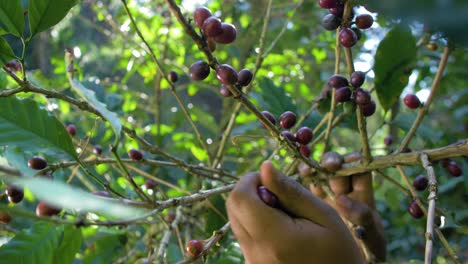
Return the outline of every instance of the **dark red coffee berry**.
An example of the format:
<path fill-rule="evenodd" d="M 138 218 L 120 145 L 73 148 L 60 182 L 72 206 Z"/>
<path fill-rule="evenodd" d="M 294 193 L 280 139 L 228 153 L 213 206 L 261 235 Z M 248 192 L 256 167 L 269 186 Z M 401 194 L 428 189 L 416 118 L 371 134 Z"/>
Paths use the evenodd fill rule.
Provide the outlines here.
<path fill-rule="evenodd" d="M 95 145 L 93 148 L 93 154 L 97 155 L 98 156 L 102 155 L 103 151 L 102 147 L 99 145 Z"/>
<path fill-rule="evenodd" d="M 177 82 L 178 80 L 178 76 L 177 72 L 176 72 L 173 70 L 171 70 L 168 74 L 168 79 L 173 83 Z"/>
<path fill-rule="evenodd" d="M 9 61 L 9 62 L 5 64 L 5 67 L 9 68 L 10 70 L 15 72 L 16 71 L 21 71 L 22 67 L 21 69 L 21 64 L 16 60 L 13 60 Z"/>
<path fill-rule="evenodd" d="M 408 211 L 410 214 L 412 216 L 417 219 L 418 219 L 424 216 L 424 214 L 420 207 L 419 206 L 416 202 L 417 201 L 412 201 L 408 206 Z"/>
<path fill-rule="evenodd" d="M 262 201 L 268 205 L 275 208 L 276 207 L 278 207 L 279 201 L 276 195 L 269 191 L 265 186 L 261 185 L 257 187 L 257 192 Z"/>
<path fill-rule="evenodd" d="M 337 4 L 336 7 L 332 8 L 329 9 L 329 12 L 335 16 L 341 18 L 343 17 L 344 11 L 344 5 L 342 4 Z"/>
<path fill-rule="evenodd" d="M 218 80 L 222 83 L 227 85 L 231 85 L 235 84 L 238 80 L 238 75 L 236 71 L 230 65 L 226 64 L 221 64 L 216 70 L 216 75 Z"/>
<path fill-rule="evenodd" d="M 300 151 L 303 156 L 306 157 L 310 157 L 311 153 L 311 150 L 309 146 L 305 145 L 301 145 L 300 147 Z"/>
<path fill-rule="evenodd" d="M 225 84 L 222 84 L 220 88 L 220 94 L 225 97 L 231 97 L 233 95 L 229 89 Z"/>
<path fill-rule="evenodd" d="M 321 20 L 322 25 L 325 29 L 330 31 L 335 30 L 339 27 L 341 23 L 341 19 L 338 17 L 332 14 L 328 14 L 323 17 L 322 22 Z"/>
<path fill-rule="evenodd" d="M 328 82 L 329 85 L 334 88 L 339 88 L 349 86 L 348 80 L 342 75 L 336 74 L 331 76 Z"/>
<path fill-rule="evenodd" d="M 271 124 L 272 123 L 274 125 L 276 125 L 276 120 L 274 116 L 274 115 L 267 111 L 263 111 L 261 112 L 263 116 L 269 120 Z"/>
<path fill-rule="evenodd" d="M 209 64 L 201 60 L 196 62 L 191 65 L 189 71 L 190 73 L 190 77 L 194 80 L 203 80 L 207 78 L 210 72 L 210 69 Z"/>
<path fill-rule="evenodd" d="M 451 161 L 446 168 L 447 170 L 452 176 L 457 177 L 461 176 L 462 174 L 462 170 L 458 164 L 454 161 Z"/>
<path fill-rule="evenodd" d="M 367 104 L 360 105 L 363 115 L 366 117 L 372 116 L 375 113 L 376 109 L 376 105 L 374 101 L 372 100 Z"/>
<path fill-rule="evenodd" d="M 293 112 L 289 111 L 285 111 L 279 118 L 280 126 L 285 129 L 289 129 L 289 128 L 293 127 L 296 122 L 296 116 Z"/>
<path fill-rule="evenodd" d="M 390 135 L 389 135 L 385 137 L 384 140 L 384 144 L 388 146 L 392 144 L 393 142 L 393 137 Z"/>
<path fill-rule="evenodd" d="M 313 137 L 313 130 L 308 127 L 300 127 L 302 128 L 298 129 L 295 135 L 297 142 L 303 145 L 310 143 Z"/>
<path fill-rule="evenodd" d="M 413 182 L 413 186 L 416 190 L 421 191 L 425 190 L 427 188 L 428 184 L 428 179 L 427 177 L 423 175 L 418 175 Z"/>
<path fill-rule="evenodd" d="M 195 10 L 194 15 L 194 21 L 197 27 L 202 28 L 202 26 L 205 20 L 212 15 L 211 11 L 208 8 L 204 7 L 199 7 Z"/>
<path fill-rule="evenodd" d="M 242 69 L 238 74 L 238 84 L 241 86 L 245 86 L 249 85 L 252 80 L 253 76 L 253 74 L 250 70 L 246 69 Z"/>
<path fill-rule="evenodd" d="M 296 137 L 295 136 L 295 135 L 288 131 L 282 131 L 281 133 L 285 138 L 293 143 L 297 141 Z"/>
<path fill-rule="evenodd" d="M 7 224 L 12 220 L 12 216 L 7 212 L 0 212 L 0 224 Z"/>
<path fill-rule="evenodd" d="M 450 163 L 452 160 L 448 158 L 443 159 L 441 160 L 441 164 L 443 168 L 447 168 Z"/>
<path fill-rule="evenodd" d="M 174 221 L 176 217 L 176 215 L 173 211 L 169 211 L 166 216 L 165 219 L 166 221 L 170 223 Z"/>
<path fill-rule="evenodd" d="M 355 151 L 353 152 L 352 152 L 348 154 L 344 157 L 344 161 L 345 163 L 349 163 L 358 161 L 362 159 L 362 154 L 359 152 Z"/>
<path fill-rule="evenodd" d="M 140 151 L 136 149 L 130 149 L 128 152 L 129 157 L 133 160 L 135 161 L 139 161 L 143 159 L 143 153 Z"/>
<path fill-rule="evenodd" d="M 335 99 L 337 103 L 339 103 L 349 101 L 351 100 L 352 90 L 347 87 L 340 87 L 342 88 L 338 88 L 335 92 Z"/>
<path fill-rule="evenodd" d="M 360 29 L 367 29 L 371 27 L 374 21 L 373 17 L 371 15 L 367 14 L 357 15 L 355 22 L 356 26 Z"/>
<path fill-rule="evenodd" d="M 209 16 L 204 22 L 202 26 L 203 34 L 208 37 L 215 37 L 223 33 L 222 24 L 221 20 L 218 18 L 214 16 Z"/>
<path fill-rule="evenodd" d="M 406 106 L 411 109 L 415 109 L 421 106 L 421 103 L 419 99 L 416 95 L 412 94 L 407 94 L 404 98 L 404 100 L 403 100 Z"/>
<path fill-rule="evenodd" d="M 366 231 L 364 227 L 362 226 L 358 226 L 354 229 L 355 235 L 358 239 L 364 239 L 366 235 Z"/>
<path fill-rule="evenodd" d="M 361 105 L 367 104 L 371 101 L 371 97 L 370 93 L 366 90 L 359 88 L 355 90 L 354 96 L 354 100 L 356 104 Z"/>
<path fill-rule="evenodd" d="M 188 242 L 186 247 L 187 253 L 193 257 L 197 257 L 198 256 L 203 252 L 203 248 L 204 246 L 202 241 L 200 240 L 192 240 Z"/>
<path fill-rule="evenodd" d="M 321 166 L 326 170 L 330 172 L 334 172 L 340 169 L 344 160 L 343 161 L 343 157 L 339 154 L 331 151 L 324 154 L 320 162 Z"/>
<path fill-rule="evenodd" d="M 352 29 L 348 28 L 344 28 L 340 31 L 339 36 L 339 40 L 342 46 L 349 48 L 355 45 L 357 41 L 357 36 L 356 34 Z"/>
<path fill-rule="evenodd" d="M 28 167 L 35 170 L 41 170 L 47 167 L 47 160 L 44 158 L 40 156 L 33 156 L 32 158 L 28 160 Z"/>
<path fill-rule="evenodd" d="M 154 181 L 150 180 L 146 180 L 144 184 L 146 189 L 150 189 L 152 190 L 156 187 L 156 183 Z"/>
<path fill-rule="evenodd" d="M 356 71 L 352 73 L 350 78 L 350 82 L 352 86 L 357 88 L 360 87 L 361 87 L 365 80 L 365 73 L 361 71 Z"/>
<path fill-rule="evenodd" d="M 9 202 L 17 204 L 18 203 L 22 201 L 24 197 L 24 189 L 21 187 L 16 186 L 12 185 L 7 185 L 7 187 L 5 191 L 6 196 L 7 195 Z"/>
<path fill-rule="evenodd" d="M 335 8 L 337 5 L 337 1 L 335 0 L 319 0 L 319 4 L 321 8 L 326 9 Z"/>
<path fill-rule="evenodd" d="M 222 30 L 223 32 L 219 35 L 215 37 L 214 36 L 214 40 L 218 43 L 223 44 L 228 44 L 234 42 L 236 38 L 237 32 L 237 31 L 234 25 L 227 23 L 222 23 Z"/>
<path fill-rule="evenodd" d="M 95 191 L 97 192 L 93 192 L 93 194 L 98 196 L 110 198 L 112 196 L 108 193 L 110 192 L 104 191 Z"/>
<path fill-rule="evenodd" d="M 73 137 L 76 135 L 76 126 L 72 124 L 71 124 L 67 126 L 66 129 L 69 134 Z"/>
<path fill-rule="evenodd" d="M 59 214 L 61 211 L 61 209 L 50 205 L 42 201 L 37 205 L 36 210 L 36 215 L 39 216 L 51 216 Z"/>

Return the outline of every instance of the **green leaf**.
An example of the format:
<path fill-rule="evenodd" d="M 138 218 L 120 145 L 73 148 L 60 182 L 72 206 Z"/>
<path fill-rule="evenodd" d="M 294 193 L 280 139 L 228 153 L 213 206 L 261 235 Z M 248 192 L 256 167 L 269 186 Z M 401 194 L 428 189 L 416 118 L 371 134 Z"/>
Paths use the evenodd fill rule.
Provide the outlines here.
<path fill-rule="evenodd" d="M 8 147 L 4 153 L 5 158 L 8 160 L 8 163 L 19 170 L 23 176 L 32 177 L 37 173 L 37 170 L 34 170 L 28 167 L 28 159 L 32 156 L 31 154 L 26 152 L 22 149 L 21 148 L 13 147 L 14 148 Z"/>
<path fill-rule="evenodd" d="M 27 99 L 18 99 L 14 97 L 9 97 L 5 98 L 0 98 L 0 146 L 23 147 L 31 151 L 44 152 L 50 149 L 61 151 L 66 153 L 73 157 L 78 157 L 70 137 L 62 123 L 55 118 L 52 114 L 45 110 L 40 108 L 35 101 Z"/>
<path fill-rule="evenodd" d="M 116 113 L 109 111 L 106 107 L 106 105 L 99 101 L 96 97 L 95 92 L 87 88 L 83 85 L 76 79 L 71 79 L 70 81 L 71 85 L 78 94 L 85 100 L 98 110 L 101 115 L 108 121 L 109 121 L 111 125 L 115 135 L 114 143 L 116 147 L 119 141 L 122 127 L 121 121 L 120 120 Z"/>
<path fill-rule="evenodd" d="M 30 24 L 31 36 L 32 37 L 38 33 L 43 31 L 55 25 L 63 19 L 72 7 L 76 4 L 77 0 L 30 0 L 29 7 L 29 20 Z"/>
<path fill-rule="evenodd" d="M 14 59 L 15 59 L 16 56 L 15 55 L 9 44 L 1 37 L 0 38 L 0 68 L 4 66 L 10 61 Z"/>
<path fill-rule="evenodd" d="M 33 178 L 19 178 L 9 179 L 14 183 L 29 189 L 37 198 L 57 207 L 72 210 L 76 210 L 90 212 L 110 217 L 121 218 L 134 218 L 145 213 L 142 209 L 124 205 L 124 204 L 100 197 L 58 181 L 54 181 L 44 178 L 37 177 Z"/>
<path fill-rule="evenodd" d="M 416 41 L 408 27 L 399 25 L 390 30 L 378 46 L 375 58 L 374 70 L 375 74 L 375 86 L 379 101 L 385 111 L 389 110 L 392 106 L 399 98 L 403 89 L 408 84 L 408 69 L 414 65 L 416 58 L 417 51 L 416 46 Z"/>
<path fill-rule="evenodd" d="M 251 93 L 258 101 L 263 109 L 269 111 L 278 118 L 283 112 L 288 111 L 296 112 L 296 106 L 293 102 L 291 97 L 287 94 L 283 88 L 275 85 L 271 79 L 265 77 L 258 79 L 258 84 L 262 91 L 260 94 Z"/>
<path fill-rule="evenodd" d="M 213 209 L 208 210 L 207 212 L 205 228 L 205 232 L 210 233 L 221 228 L 226 223 L 227 215 L 225 207 L 225 201 L 222 196 L 218 195 L 211 197 L 208 199 L 217 210 L 217 212 Z M 222 216 L 219 214 L 220 212 Z"/>
<path fill-rule="evenodd" d="M 423 119 L 416 132 L 416 135 L 420 137 L 426 141 L 433 143 L 437 143 L 441 139 L 444 134 L 443 131 L 433 129 L 429 124 L 430 120 L 428 119 Z M 402 113 L 397 116 L 391 123 L 394 124 L 398 127 L 405 131 L 409 131 L 413 124 L 416 117 L 416 113 L 411 112 L 409 113 Z"/>
<path fill-rule="evenodd" d="M 20 0 L 0 0 L 0 28 L 7 32 L 20 37 L 23 35 L 24 23 L 24 18 L 23 9 Z"/>
<path fill-rule="evenodd" d="M 103 264 L 112 263 L 112 261 L 120 255 L 115 253 L 123 251 L 123 246 L 126 242 L 126 238 L 124 235 L 108 234 L 98 234 L 99 238 L 91 244 L 91 246 L 85 251 L 83 259 L 83 264 Z"/>
<path fill-rule="evenodd" d="M 62 238 L 58 247 L 55 251 L 54 258 L 54 264 L 73 263 L 75 255 L 79 250 L 81 246 L 83 238 L 82 235 L 81 230 L 71 225 L 65 226 Z"/>
<path fill-rule="evenodd" d="M 54 253 L 59 244 L 59 240 L 62 233 L 63 226 L 55 226 L 54 224 L 43 222 L 36 222 L 31 228 L 20 232 L 12 239 L 7 243 L 0 247 L 0 258 L 3 263 L 26 263 L 30 264 L 53 263 Z"/>

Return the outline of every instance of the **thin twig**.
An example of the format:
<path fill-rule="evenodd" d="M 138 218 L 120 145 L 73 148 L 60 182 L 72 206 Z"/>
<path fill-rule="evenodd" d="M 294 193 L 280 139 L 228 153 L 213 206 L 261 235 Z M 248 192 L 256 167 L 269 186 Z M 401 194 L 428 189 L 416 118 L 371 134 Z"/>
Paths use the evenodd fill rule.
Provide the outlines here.
<path fill-rule="evenodd" d="M 435 201 L 437 198 L 437 180 L 435 174 L 434 169 L 431 164 L 427 155 L 421 154 L 421 161 L 423 166 L 426 170 L 429 180 L 429 190 L 430 192 L 428 198 L 428 207 L 427 212 L 428 210 L 426 229 L 426 235 L 425 260 L 425 264 L 431 264 L 432 262 L 433 241 L 434 235 L 434 230 L 435 208 Z"/>
<path fill-rule="evenodd" d="M 176 216 L 172 223 L 170 224 L 168 229 L 164 232 L 163 237 L 161 240 L 159 249 L 156 257 L 157 259 L 157 263 L 160 264 L 164 263 L 164 261 L 166 254 L 167 246 L 168 248 L 170 238 L 172 234 L 172 231 L 176 229 L 178 225 L 182 218 L 182 207 L 178 207 L 176 211 Z"/>

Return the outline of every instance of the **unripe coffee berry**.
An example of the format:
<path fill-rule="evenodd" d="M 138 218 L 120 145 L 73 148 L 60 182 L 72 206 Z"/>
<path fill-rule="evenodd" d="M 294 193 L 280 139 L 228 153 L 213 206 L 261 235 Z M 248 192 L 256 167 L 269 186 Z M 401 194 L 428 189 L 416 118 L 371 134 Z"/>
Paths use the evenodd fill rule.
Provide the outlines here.
<path fill-rule="evenodd" d="M 416 190 L 421 191 L 425 190 L 427 188 L 428 184 L 428 179 L 427 177 L 423 175 L 418 175 L 413 182 L 413 186 Z"/>
<path fill-rule="evenodd" d="M 186 247 L 187 253 L 193 257 L 198 257 L 203 251 L 203 242 L 200 240 L 192 240 L 188 242 Z"/>
<path fill-rule="evenodd" d="M 415 109 L 421 106 L 421 103 L 419 99 L 416 95 L 412 94 L 407 94 L 404 98 L 404 100 L 403 100 L 406 106 L 411 109 Z"/>
<path fill-rule="evenodd" d="M 334 172 L 340 169 L 344 160 L 343 161 L 343 157 L 339 154 L 331 151 L 332 152 L 328 152 L 323 155 L 320 163 L 322 167 L 326 170 L 330 172 Z"/>
<path fill-rule="evenodd" d="M 139 161 L 143 159 L 143 153 L 140 151 L 136 149 L 130 149 L 128 152 L 129 157 L 133 160 L 135 161 Z"/>
<path fill-rule="evenodd" d="M 289 111 L 285 111 L 279 118 L 279 121 L 282 128 L 287 129 L 293 127 L 296 122 L 296 116 L 293 112 Z"/>
<path fill-rule="evenodd" d="M 35 170 L 41 170 L 47 167 L 47 160 L 44 158 L 40 156 L 35 156 L 28 160 L 28 167 Z"/>
<path fill-rule="evenodd" d="M 191 65 L 189 70 L 190 76 L 192 80 L 203 80 L 207 78 L 210 72 L 210 69 L 209 64 L 201 60 L 196 62 Z"/>
<path fill-rule="evenodd" d="M 234 42 L 236 38 L 237 32 L 237 31 L 234 25 L 227 23 L 222 23 L 222 32 L 221 34 L 214 37 L 214 39 L 217 43 L 224 44 L 228 44 Z"/>
<path fill-rule="evenodd" d="M 416 201 L 412 201 L 408 206 L 408 211 L 410 214 L 412 216 L 417 219 L 418 219 L 424 216 L 424 214 L 420 207 L 419 206 Z"/>
<path fill-rule="evenodd" d="M 228 85 L 232 85 L 238 82 L 238 76 L 236 71 L 230 65 L 226 64 L 221 64 L 216 70 L 216 75 L 218 80 L 222 83 Z"/>
<path fill-rule="evenodd" d="M 309 144 L 313 137 L 313 132 L 310 128 L 306 127 L 300 127 L 302 128 L 298 129 L 295 135 L 297 142 L 303 145 Z"/>
<path fill-rule="evenodd" d="M 265 186 L 261 185 L 257 187 L 257 192 L 262 201 L 268 205 L 275 208 L 276 207 L 278 207 L 279 201 L 276 195 L 269 191 Z"/>

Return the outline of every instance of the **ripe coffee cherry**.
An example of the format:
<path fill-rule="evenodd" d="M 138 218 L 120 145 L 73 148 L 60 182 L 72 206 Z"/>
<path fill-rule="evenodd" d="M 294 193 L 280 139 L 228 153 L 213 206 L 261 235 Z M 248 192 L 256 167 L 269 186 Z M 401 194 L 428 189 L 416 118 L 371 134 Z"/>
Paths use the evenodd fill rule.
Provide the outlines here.
<path fill-rule="evenodd" d="M 209 16 L 204 22 L 202 26 L 202 29 L 205 36 L 210 37 L 214 37 L 219 35 L 223 33 L 222 24 L 221 20 L 218 18 L 214 16 Z"/>
<path fill-rule="evenodd" d="M 416 202 L 417 201 L 412 201 L 408 206 L 408 211 L 414 218 L 418 219 L 424 216 L 424 214 L 420 207 L 419 206 Z"/>
<path fill-rule="evenodd" d="M 203 248 L 204 246 L 202 241 L 200 240 L 192 240 L 188 242 L 186 247 L 187 253 L 193 257 L 197 257 L 198 256 L 203 252 Z"/>
<path fill-rule="evenodd" d="M 208 8 L 204 7 L 199 7 L 195 10 L 194 15 L 194 21 L 197 27 L 202 28 L 202 26 L 205 20 L 212 15 L 211 11 Z"/>
<path fill-rule="evenodd" d="M 12 60 L 10 61 L 4 65 L 8 68 L 12 71 L 21 71 L 21 64 L 16 60 Z"/>
<path fill-rule="evenodd" d="M 170 223 L 174 221 L 176 217 L 176 215 L 173 211 L 169 211 L 165 218 L 166 221 Z"/>
<path fill-rule="evenodd" d="M 108 193 L 110 192 L 104 191 L 95 191 L 97 192 L 93 192 L 93 194 L 98 196 L 110 198 L 112 196 Z"/>
<path fill-rule="evenodd" d="M 371 101 L 371 97 L 370 93 L 366 90 L 364 90 L 360 88 L 357 88 L 354 95 L 354 100 L 356 104 L 361 105 L 367 104 Z"/>
<path fill-rule="evenodd" d="M 444 158 L 446 159 L 442 159 L 441 164 L 443 168 L 447 168 L 450 163 L 452 160 L 448 158 Z"/>
<path fill-rule="evenodd" d="M 265 186 L 261 185 L 257 187 L 257 192 L 262 201 L 268 205 L 275 208 L 276 207 L 278 207 L 279 203 L 279 201 L 276 195 L 269 191 Z"/>
<path fill-rule="evenodd" d="M 7 185 L 5 192 L 8 198 L 9 202 L 17 204 L 18 203 L 22 201 L 24 197 L 24 189 L 21 187 L 16 186 L 12 185 Z"/>
<path fill-rule="evenodd" d="M 352 73 L 350 78 L 350 82 L 352 86 L 357 88 L 360 87 L 361 87 L 365 80 L 365 73 L 361 71 L 356 71 Z"/>
<path fill-rule="evenodd" d="M 73 137 L 76 135 L 76 126 L 72 124 L 71 124 L 67 126 L 66 129 L 69 134 Z"/>
<path fill-rule="evenodd" d="M 321 8 L 327 9 L 334 8 L 338 5 L 336 0 L 319 0 L 319 4 Z"/>
<path fill-rule="evenodd" d="M 338 3 L 335 8 L 330 8 L 329 11 L 330 13 L 337 17 L 342 18 L 344 13 L 344 5 Z"/>
<path fill-rule="evenodd" d="M 217 35 L 214 39 L 217 43 L 224 44 L 228 44 L 234 42 L 236 38 L 237 32 L 237 31 L 234 25 L 227 23 L 222 23 L 222 30 L 223 32 L 219 35 Z"/>
<path fill-rule="evenodd" d="M 189 70 L 190 74 L 190 77 L 194 80 L 203 80 L 207 78 L 210 72 L 210 69 L 209 64 L 201 60 L 196 62 L 191 65 Z"/>
<path fill-rule="evenodd" d="M 327 30 L 331 30 L 329 31 L 335 30 L 339 27 L 341 23 L 341 19 L 338 17 L 332 14 L 328 14 L 324 16 L 322 20 L 322 26 Z"/>
<path fill-rule="evenodd" d="M 222 84 L 220 90 L 220 94 L 225 97 L 229 97 L 233 95 L 229 89 L 225 84 Z"/>
<path fill-rule="evenodd" d="M 406 106 L 411 109 L 415 109 L 421 106 L 421 103 L 419 99 L 416 95 L 412 94 L 407 94 L 404 98 L 404 100 L 403 100 Z"/>
<path fill-rule="evenodd" d="M 178 80 L 178 76 L 177 72 L 176 72 L 173 70 L 171 70 L 168 74 L 168 79 L 173 83 L 177 82 Z"/>
<path fill-rule="evenodd" d="M 305 145 L 301 145 L 300 147 L 300 151 L 302 155 L 306 157 L 310 157 L 311 154 L 311 150 L 309 146 Z"/>
<path fill-rule="evenodd" d="M 216 49 L 216 43 L 214 39 L 212 38 L 208 38 L 207 41 L 208 47 L 211 52 L 214 52 Z"/>
<path fill-rule="evenodd" d="M 362 154 L 359 152 L 355 151 L 353 152 L 352 152 L 348 154 L 344 157 L 344 161 L 345 163 L 349 163 L 358 161 L 362 159 Z"/>
<path fill-rule="evenodd" d="M 457 177 L 461 176 L 462 174 L 462 170 L 458 164 L 454 161 L 451 161 L 446 168 L 447 170 L 452 176 Z"/>
<path fill-rule="evenodd" d="M 428 179 L 427 177 L 423 175 L 418 175 L 413 182 L 413 186 L 416 190 L 421 191 L 425 190 L 427 188 L 428 184 Z"/>
<path fill-rule="evenodd" d="M 33 156 L 32 158 L 28 160 L 28 167 L 35 170 L 41 170 L 47 167 L 47 160 L 44 158 L 40 156 Z"/>
<path fill-rule="evenodd" d="M 250 70 L 246 69 L 242 69 L 238 74 L 238 84 L 241 86 L 245 86 L 249 85 L 252 80 L 253 76 L 253 74 Z"/>
<path fill-rule="evenodd" d="M 280 126 L 285 129 L 288 129 L 292 127 L 296 122 L 296 116 L 293 112 L 289 111 L 285 111 L 279 118 Z"/>
<path fill-rule="evenodd" d="M 349 101 L 351 100 L 352 91 L 347 87 L 341 87 L 335 91 L 335 99 L 337 103 L 339 103 Z"/>
<path fill-rule="evenodd" d="M 426 45 L 426 46 L 428 50 L 432 51 L 436 51 L 438 48 L 438 47 L 437 43 L 433 42 L 431 42 Z"/>
<path fill-rule="evenodd" d="M 103 150 L 101 146 L 99 145 L 95 145 L 93 148 L 93 154 L 97 155 L 98 156 L 102 155 Z"/>
<path fill-rule="evenodd" d="M 323 155 L 320 163 L 322 167 L 326 170 L 330 172 L 334 172 L 340 169 L 343 162 L 344 161 L 342 156 L 339 154 L 335 152 L 328 152 Z"/>
<path fill-rule="evenodd" d="M 371 27 L 374 21 L 373 17 L 371 15 L 367 14 L 357 15 L 355 22 L 356 26 L 360 29 L 367 29 Z"/>
<path fill-rule="evenodd" d="M 348 28 L 344 28 L 340 31 L 339 36 L 339 40 L 342 46 L 349 48 L 355 45 L 357 41 L 357 36 L 356 34 L 352 29 Z"/>
<path fill-rule="evenodd" d="M 128 152 L 129 157 L 133 160 L 135 161 L 139 161 L 143 159 L 143 153 L 140 151 L 136 149 L 130 149 Z"/>
<path fill-rule="evenodd" d="M 298 129 L 295 135 L 297 142 L 303 145 L 309 144 L 313 137 L 313 132 L 310 128 L 306 127 L 300 127 L 302 128 Z"/>
<path fill-rule="evenodd" d="M 334 88 L 339 88 L 349 86 L 348 80 L 342 75 L 336 74 L 331 76 L 328 82 L 329 85 Z"/>
<path fill-rule="evenodd" d="M 39 216 L 51 216 L 59 214 L 61 211 L 61 209 L 50 205 L 42 201 L 37 205 L 36 210 L 36 215 Z"/>
<path fill-rule="evenodd" d="M 11 221 L 12 217 L 9 213 L 5 212 L 0 212 L 0 224 L 7 224 Z"/>
<path fill-rule="evenodd" d="M 271 124 L 272 123 L 274 125 L 276 124 L 276 120 L 274 116 L 270 112 L 266 111 L 263 111 L 261 112 L 263 116 L 269 120 Z"/>
<path fill-rule="evenodd" d="M 150 189 L 152 190 L 156 187 L 156 183 L 154 181 L 150 180 L 146 180 L 144 184 L 146 189 Z"/>
<path fill-rule="evenodd" d="M 392 144 L 393 142 L 393 137 L 390 135 L 389 135 L 385 137 L 384 140 L 384 144 L 388 146 Z"/>
<path fill-rule="evenodd" d="M 358 226 L 354 229 L 355 235 L 356 237 L 362 240 L 363 239 L 364 239 L 366 235 L 366 231 L 364 227 L 362 226 Z"/>
<path fill-rule="evenodd" d="M 291 132 L 287 131 L 282 131 L 281 133 L 283 136 L 285 138 L 293 143 L 297 141 L 296 137 Z"/>
<path fill-rule="evenodd" d="M 372 100 L 367 104 L 360 105 L 363 115 L 366 117 L 372 116 L 375 113 L 376 109 L 376 105 L 374 101 Z"/>
<path fill-rule="evenodd" d="M 222 83 L 227 85 L 231 85 L 235 84 L 238 80 L 238 75 L 236 71 L 230 65 L 226 64 L 221 64 L 216 70 L 216 75 L 218 80 Z"/>

